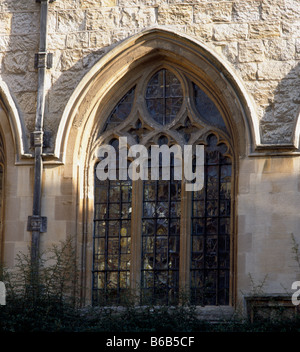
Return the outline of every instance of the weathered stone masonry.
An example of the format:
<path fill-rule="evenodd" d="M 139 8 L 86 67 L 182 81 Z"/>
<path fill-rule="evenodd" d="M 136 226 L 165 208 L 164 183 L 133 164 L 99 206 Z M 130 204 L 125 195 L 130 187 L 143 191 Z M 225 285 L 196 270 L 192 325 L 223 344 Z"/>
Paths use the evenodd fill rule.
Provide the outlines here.
<path fill-rule="evenodd" d="M 46 84 L 46 101 L 44 127 L 49 139 L 44 151 L 46 164 L 43 174 L 43 197 L 42 212 L 48 219 L 48 230 L 41 238 L 44 246 L 73 234 L 81 246 L 83 204 L 77 200 L 91 191 L 77 174 L 83 152 L 79 147 L 73 150 L 68 145 L 78 145 L 76 134 L 82 127 L 75 118 L 72 122 L 64 162 L 55 154 L 57 137 L 65 110 L 85 76 L 90 72 L 99 60 L 103 60 L 127 40 L 134 36 L 139 36 L 151 29 L 173 32 L 184 37 L 188 41 L 202 43 L 221 64 L 231 69 L 249 99 L 258 132 L 251 148 L 240 156 L 238 170 L 236 256 L 235 276 L 237 297 L 250 290 L 249 273 L 259 282 L 267 275 L 266 292 L 279 294 L 300 276 L 291 254 L 291 233 L 300 241 L 298 210 L 300 206 L 299 122 L 300 82 L 300 4 L 298 0 L 185 0 L 57 0 L 49 5 L 48 49 L 53 55 L 53 67 L 47 71 Z M 6 161 L 4 230 L 2 247 L 3 259 L 13 267 L 16 252 L 25 249 L 30 241 L 30 233 L 26 230 L 27 220 L 32 208 L 33 164 L 30 134 L 34 131 L 38 78 L 33 59 L 39 48 L 39 38 L 40 4 L 33 0 L 0 0 L 0 86 L 7 103 L 12 101 L 10 114 L 1 111 L 0 127 L 4 137 L 7 157 Z M 86 222 L 84 231 L 90 232 L 92 225 Z M 91 207 L 88 201 L 84 207 Z M 15 146 L 23 144 L 23 149 Z"/>
<path fill-rule="evenodd" d="M 207 43 L 231 64 L 243 79 L 257 106 L 257 113 L 261 125 L 262 141 L 266 143 L 290 143 L 293 133 L 299 100 L 297 93 L 298 63 L 300 54 L 299 23 L 300 11 L 298 1 L 286 1 L 282 0 L 268 1 L 255 0 L 251 1 L 112 1 L 74 1 L 68 0 L 52 3 L 50 7 L 48 48 L 54 55 L 54 67 L 48 75 L 48 91 L 46 128 L 55 135 L 62 111 L 75 86 L 94 63 L 119 42 L 136 33 L 151 26 L 165 26 L 187 34 Z M 0 43 L 1 57 L 1 77 L 8 85 L 20 108 L 28 131 L 32 130 L 37 79 L 33 64 L 34 55 L 38 47 L 39 17 L 39 5 L 33 1 L 2 1 L 0 9 L 1 13 Z"/>

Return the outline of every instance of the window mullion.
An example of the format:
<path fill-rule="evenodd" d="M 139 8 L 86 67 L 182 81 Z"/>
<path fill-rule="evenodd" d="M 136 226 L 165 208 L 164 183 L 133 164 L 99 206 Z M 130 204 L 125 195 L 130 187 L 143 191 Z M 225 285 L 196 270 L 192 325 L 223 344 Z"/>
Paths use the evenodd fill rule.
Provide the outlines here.
<path fill-rule="evenodd" d="M 141 263 L 142 241 L 141 235 L 142 223 L 142 209 L 141 205 L 143 201 L 143 185 L 141 180 L 138 180 L 132 183 L 132 197 L 131 236 L 131 262 L 130 275 L 131 289 L 133 294 L 138 297 L 141 279 Z"/>
<path fill-rule="evenodd" d="M 180 293 L 184 293 L 189 292 L 190 284 L 190 272 L 191 250 L 191 197 L 192 193 L 185 190 L 185 183 L 183 179 L 181 190 L 181 208 L 180 231 L 180 252 L 179 275 L 179 283 Z"/>

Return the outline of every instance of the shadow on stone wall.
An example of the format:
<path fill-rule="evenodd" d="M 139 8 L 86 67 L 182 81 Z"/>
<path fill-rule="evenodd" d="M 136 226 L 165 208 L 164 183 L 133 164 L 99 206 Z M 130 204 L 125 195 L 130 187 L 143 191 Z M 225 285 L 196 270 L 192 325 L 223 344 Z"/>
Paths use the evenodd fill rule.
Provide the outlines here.
<path fill-rule="evenodd" d="M 0 13 L 1 18 L 0 39 L 0 51 L 1 67 L 0 65 L 1 78 L 6 84 L 19 112 L 21 122 L 25 127 L 27 138 L 29 141 L 30 132 L 34 129 L 34 125 L 36 108 L 37 84 L 37 73 L 34 67 L 34 55 L 38 52 L 39 44 L 39 6 L 36 2 L 22 0 L 17 2 L 13 1 L 6 1 L 2 6 L 4 7 Z M 18 12 L 18 8 L 23 5 L 24 13 Z"/>
<path fill-rule="evenodd" d="M 35 54 L 39 52 L 40 26 L 40 4 L 35 1 L 22 0 L 18 1 L 8 0 L 0 11 L 0 70 L 1 78 L 7 86 L 10 94 L 18 110 L 28 142 L 30 147 L 30 134 L 35 128 L 35 121 L 37 101 L 38 73 L 34 65 Z M 53 153 L 56 134 L 63 111 L 76 86 L 93 65 L 108 50 L 104 48 L 92 50 L 84 47 L 80 40 L 74 40 L 74 49 L 67 48 L 67 35 L 62 43 L 59 39 L 60 33 L 55 34 L 58 43 L 53 44 L 50 33 L 48 37 L 48 52 L 53 53 L 54 59 L 54 64 L 52 68 L 47 70 L 46 83 L 44 127 L 47 145 L 43 152 Z M 24 152 L 33 152 L 32 147 Z M 25 11 L 20 13 L 20 7 Z"/>
<path fill-rule="evenodd" d="M 39 49 L 39 27 L 40 5 L 34 1 L 21 0 L 17 2 L 8 0 L 4 9 L 0 12 L 2 24 L 0 30 L 1 77 L 7 84 L 19 110 L 27 130 L 27 136 L 29 141 L 30 132 L 34 131 L 34 125 L 36 109 L 37 83 L 37 71 L 34 67 L 34 57 Z M 95 42 L 91 47 L 86 31 L 81 31 L 69 33 L 57 32 L 52 28 L 51 22 L 48 43 L 48 51 L 53 53 L 53 67 L 47 72 L 46 97 L 46 106 L 44 123 L 45 131 L 49 131 L 49 146 L 43 151 L 53 153 L 56 134 L 63 111 L 77 85 L 84 76 L 101 57 L 118 44 L 107 43 L 98 48 Z M 252 89 L 260 89 L 257 108 L 265 110 L 260 114 L 262 120 L 260 125 L 262 144 L 293 144 L 295 126 L 299 117 L 300 67 L 298 63 L 295 67 L 291 61 L 280 61 L 270 60 L 258 64 L 257 83 L 265 83 L 267 89 L 263 89 L 261 85 L 253 85 Z M 18 12 L 21 5 L 25 12 Z"/>
<path fill-rule="evenodd" d="M 253 85 L 252 89 L 257 89 L 261 86 L 261 91 L 255 92 L 259 98 L 256 101 L 258 110 L 263 110 L 261 114 L 260 129 L 262 144 L 283 145 L 294 145 L 294 134 L 300 110 L 299 108 L 300 98 L 299 94 L 300 90 L 300 64 L 295 64 L 288 61 L 281 61 L 269 60 L 258 67 L 257 78 L 256 82 L 264 85 L 265 89 L 260 85 L 257 86 Z M 49 72 L 52 78 L 52 85 L 47 93 L 46 102 L 46 106 L 45 129 L 51 131 L 52 139 L 51 146 L 46 151 L 52 152 L 54 145 L 56 132 L 64 109 L 66 105 L 77 85 L 84 76 L 93 66 L 100 59 L 119 43 L 112 44 L 114 45 L 93 49 L 72 49 L 60 50 L 54 53 L 54 67 Z M 241 73 L 237 72 L 237 76 L 241 76 Z"/>
<path fill-rule="evenodd" d="M 289 64 L 284 62 L 270 62 L 268 69 L 268 76 L 270 79 L 270 85 L 274 84 L 273 80 L 278 79 L 277 77 L 282 77 L 275 88 L 273 95 L 266 97 L 269 102 L 269 104 L 265 106 L 265 112 L 261 121 L 261 131 L 262 143 L 271 144 L 292 144 L 293 142 L 294 134 L 300 111 L 300 64 L 298 64 L 289 70 Z M 264 79 L 264 72 L 258 72 L 258 79 Z M 281 73 L 285 70 L 289 72 L 285 76 Z"/>
<path fill-rule="evenodd" d="M 76 87 L 93 66 L 111 47 L 97 49 L 85 55 L 85 50 L 79 49 L 67 49 L 58 53 L 54 53 L 54 66 L 48 73 L 48 79 L 50 79 L 52 84 L 46 94 L 45 119 L 45 131 L 49 131 L 51 136 L 50 144 L 48 148 L 45 148 L 45 152 L 53 153 L 56 135 L 61 118 L 68 102 Z M 49 49 L 48 52 L 54 52 Z"/>

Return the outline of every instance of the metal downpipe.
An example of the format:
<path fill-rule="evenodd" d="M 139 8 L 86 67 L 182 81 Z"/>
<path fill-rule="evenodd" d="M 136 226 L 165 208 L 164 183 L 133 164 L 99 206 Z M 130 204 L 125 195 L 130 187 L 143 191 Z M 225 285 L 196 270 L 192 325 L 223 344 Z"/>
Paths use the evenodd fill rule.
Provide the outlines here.
<path fill-rule="evenodd" d="M 37 102 L 35 125 L 35 129 L 32 134 L 32 138 L 34 150 L 34 178 L 33 201 L 33 215 L 28 217 L 28 230 L 32 232 L 31 255 L 31 262 L 36 271 L 38 270 L 39 261 L 38 263 L 40 242 L 40 234 L 46 231 L 46 218 L 41 216 L 42 181 L 43 165 L 43 157 L 42 157 L 44 134 L 43 128 L 45 107 L 45 87 L 46 69 L 49 68 L 47 49 L 47 35 L 48 13 L 48 3 L 56 0 L 37 0 L 35 1 L 41 4 L 40 17 L 40 34 L 39 51 L 35 56 L 35 67 L 38 71 L 38 79 Z"/>

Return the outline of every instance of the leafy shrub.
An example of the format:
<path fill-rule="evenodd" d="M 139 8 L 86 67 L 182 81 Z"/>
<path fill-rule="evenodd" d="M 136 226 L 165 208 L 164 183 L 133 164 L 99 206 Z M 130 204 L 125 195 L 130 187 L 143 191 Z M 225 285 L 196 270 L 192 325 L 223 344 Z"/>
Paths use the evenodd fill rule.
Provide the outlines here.
<path fill-rule="evenodd" d="M 29 255 L 20 253 L 17 257 L 16 271 L 10 272 L 4 269 L 0 271 L 0 280 L 5 282 L 7 290 L 6 306 L 0 306 L 0 332 L 120 332 L 205 332 L 227 332 L 300 331 L 300 320 L 270 322 L 266 321 L 251 323 L 247 321 L 236 319 L 226 320 L 216 323 L 200 320 L 195 306 L 189 304 L 187 300 L 184 304 L 172 307 L 163 305 L 157 306 L 150 305 L 139 307 L 134 305 L 134 299 L 128 301 L 124 307 L 109 307 L 105 306 L 93 307 L 80 307 L 76 299 L 77 295 L 76 286 L 78 274 L 76 268 L 76 254 L 71 241 L 67 240 L 59 246 L 52 246 L 50 250 L 39 257 L 39 270 L 37 276 Z"/>

